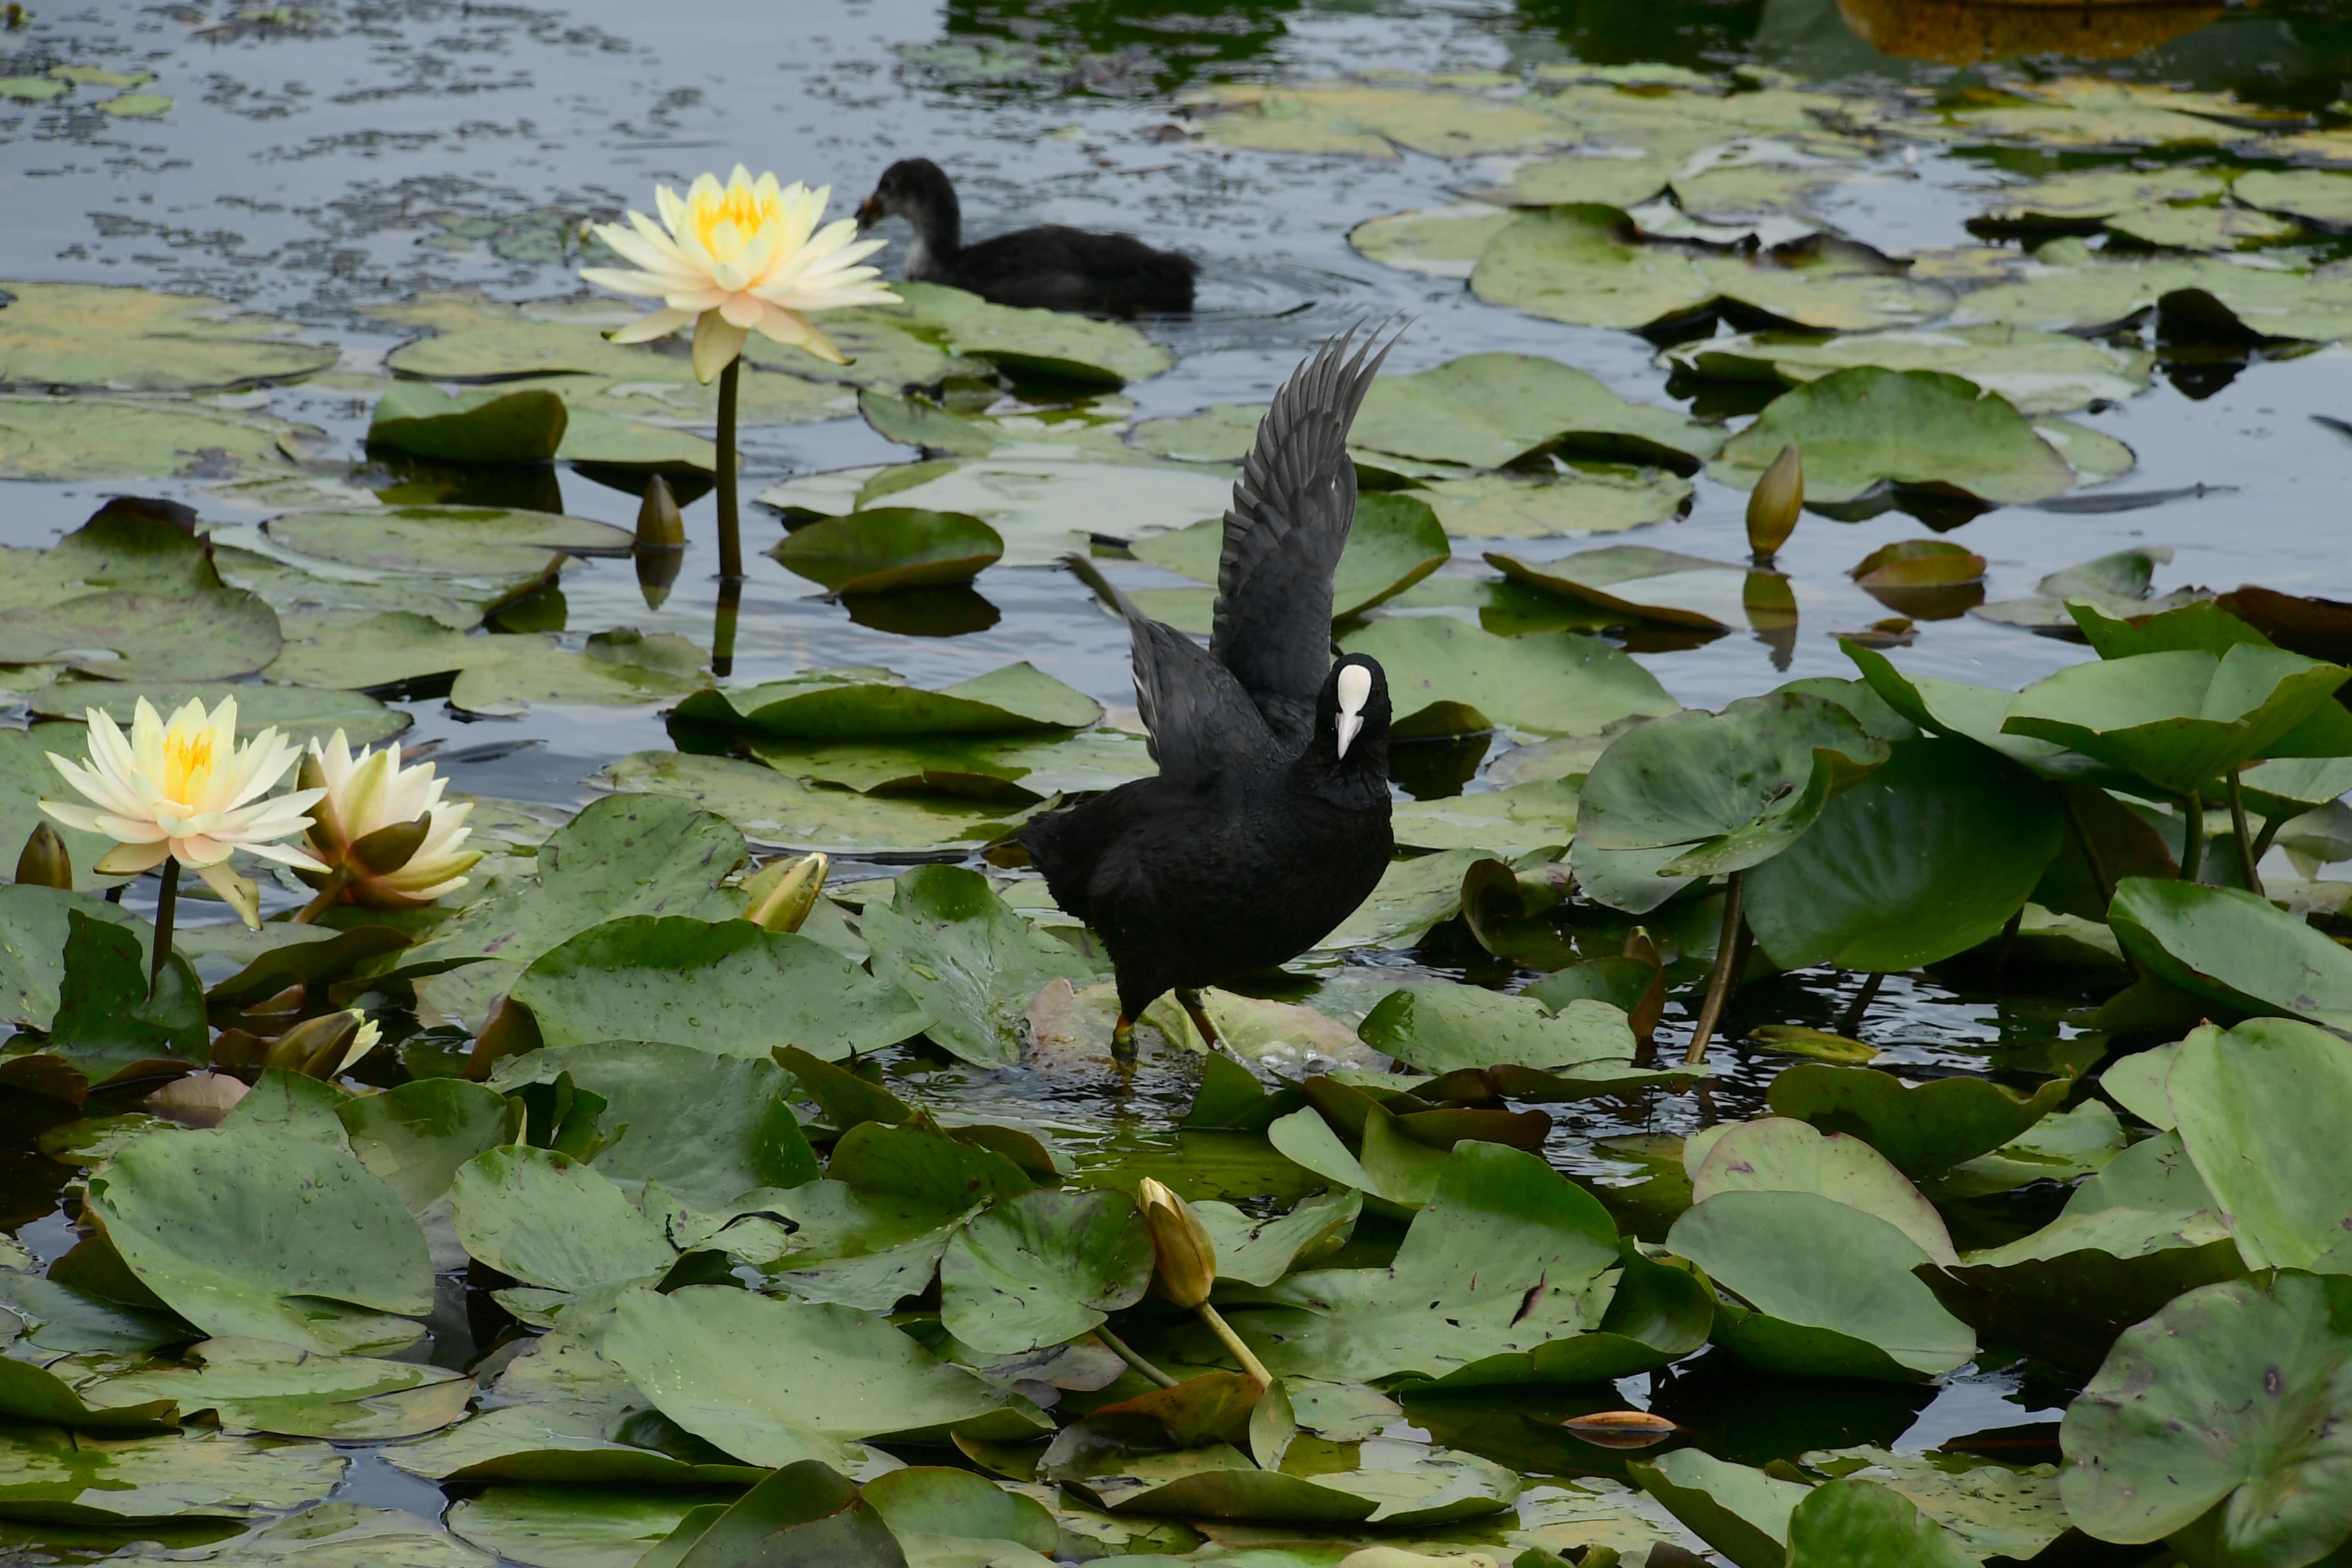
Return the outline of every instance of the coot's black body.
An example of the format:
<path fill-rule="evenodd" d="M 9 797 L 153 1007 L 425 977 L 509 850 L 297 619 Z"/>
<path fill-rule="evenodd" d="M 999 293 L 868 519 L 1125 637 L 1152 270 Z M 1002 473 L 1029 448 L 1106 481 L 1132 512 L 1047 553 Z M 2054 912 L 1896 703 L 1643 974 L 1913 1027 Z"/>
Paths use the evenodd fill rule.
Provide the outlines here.
<path fill-rule="evenodd" d="M 1190 310 L 1199 265 L 1188 257 L 1154 248 L 1128 235 L 1095 233 L 1055 225 L 1028 228 L 966 246 L 961 243 L 960 203 L 946 174 L 927 158 L 892 163 L 857 211 L 858 223 L 868 227 L 891 216 L 907 218 L 916 233 L 903 263 L 907 279 L 957 287 L 1000 304 L 1105 314 Z"/>
<path fill-rule="evenodd" d="M 1263 422 L 1226 518 L 1213 637 L 1209 648 L 1145 616 L 1082 557 L 1068 563 L 1121 611 L 1130 628 L 1139 704 L 1161 773 L 1030 822 L 1019 836 L 1059 905 L 1099 933 L 1116 965 L 1124 1047 L 1127 1023 L 1170 989 L 1200 1016 L 1192 991 L 1277 965 L 1307 950 L 1347 919 L 1373 890 L 1393 855 L 1387 775 L 1389 696 L 1380 665 L 1362 655 L 1330 662 L 1331 576 L 1353 518 L 1357 490 L 1345 435 L 1386 349 L 1347 353 L 1351 333 L 1328 345 L 1284 386 Z"/>

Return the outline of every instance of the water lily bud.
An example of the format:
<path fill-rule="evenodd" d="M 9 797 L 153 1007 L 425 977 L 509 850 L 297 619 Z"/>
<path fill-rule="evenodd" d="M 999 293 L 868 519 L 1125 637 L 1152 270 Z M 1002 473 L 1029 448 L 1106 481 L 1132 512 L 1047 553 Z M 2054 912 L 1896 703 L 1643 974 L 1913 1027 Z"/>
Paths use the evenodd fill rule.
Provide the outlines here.
<path fill-rule="evenodd" d="M 492 1003 L 478 1031 L 464 1075 L 478 1081 L 487 1079 L 496 1062 L 509 1056 L 520 1055 L 540 1048 L 544 1041 L 535 1018 L 527 1006 L 505 995 Z"/>
<path fill-rule="evenodd" d="M 665 479 L 657 473 L 651 478 L 646 489 L 636 521 L 636 547 L 640 550 L 681 549 L 687 541 L 681 510 Z"/>
<path fill-rule="evenodd" d="M 429 762 L 404 767 L 395 747 L 364 749 L 354 755 L 340 729 L 327 743 L 313 741 L 301 768 L 302 787 L 327 792 L 312 807 L 307 847 L 326 868 L 299 873 L 315 888 L 333 888 L 343 901 L 380 908 L 419 908 L 463 885 L 481 852 L 464 848 L 472 803 L 442 804 L 446 784 Z"/>
<path fill-rule="evenodd" d="M 360 1031 L 361 1016 L 348 1011 L 320 1016 L 299 1023 L 269 1043 L 259 1066 L 302 1073 L 312 1059 L 328 1058 L 340 1060 Z"/>
<path fill-rule="evenodd" d="M 1802 461 L 1797 446 L 1787 445 L 1768 468 L 1750 494 L 1746 515 L 1747 531 L 1751 549 L 1759 561 L 1769 560 L 1793 532 L 1803 503 Z"/>
<path fill-rule="evenodd" d="M 69 854 L 60 836 L 46 822 L 37 824 L 25 843 L 16 866 L 16 880 L 18 884 L 41 886 L 70 891 L 73 880 Z"/>
<path fill-rule="evenodd" d="M 813 854 L 765 868 L 747 885 L 754 899 L 748 919 L 766 931 L 786 933 L 796 932 L 814 908 L 829 871 L 829 860 L 823 853 Z"/>
<path fill-rule="evenodd" d="M 1214 1244 L 1201 1221 L 1186 1203 L 1158 1180 L 1146 1177 L 1138 1187 L 1137 1201 L 1151 1231 L 1157 1253 L 1156 1281 L 1162 1292 L 1179 1307 L 1189 1310 L 1207 1302 L 1216 1276 Z"/>

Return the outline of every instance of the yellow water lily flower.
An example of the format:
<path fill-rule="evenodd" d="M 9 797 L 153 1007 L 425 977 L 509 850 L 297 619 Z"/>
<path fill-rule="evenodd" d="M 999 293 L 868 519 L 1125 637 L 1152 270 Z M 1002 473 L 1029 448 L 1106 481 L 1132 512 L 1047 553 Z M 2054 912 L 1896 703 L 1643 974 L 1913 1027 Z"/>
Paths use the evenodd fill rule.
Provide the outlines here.
<path fill-rule="evenodd" d="M 164 721 L 146 698 L 138 700 L 129 738 L 102 710 L 88 710 L 89 757 L 80 763 L 49 752 L 49 760 L 70 786 L 92 805 L 41 800 L 42 810 L 68 826 L 112 837 L 117 845 L 96 863 L 100 874 L 136 875 L 173 860 L 196 873 L 252 927 L 259 924 L 255 885 L 232 870 L 229 858 L 239 848 L 299 869 L 325 870 L 300 845 L 286 843 L 311 826 L 305 811 L 325 792 L 307 789 L 269 796 L 300 753 L 275 727 L 237 744 L 236 698 L 226 696 L 208 714 L 201 701 L 190 700 Z"/>
<path fill-rule="evenodd" d="M 304 878 L 317 887 L 335 882 L 338 893 L 355 904 L 402 909 L 427 904 L 467 883 L 467 872 L 481 858 L 481 851 L 465 849 L 473 802 L 442 805 L 446 784 L 430 762 L 403 767 L 396 747 L 368 748 L 354 755 L 340 728 L 326 743 L 312 740 L 300 781 L 321 790 L 307 845 L 324 865 Z"/>
<path fill-rule="evenodd" d="M 598 225 L 593 231 L 615 252 L 640 270 L 582 268 L 585 281 L 625 294 L 662 300 L 665 307 L 611 334 L 616 343 L 648 342 L 692 323 L 696 329 L 692 356 L 697 376 L 707 384 L 736 359 L 751 330 L 837 364 L 848 362 L 807 319 L 808 312 L 896 301 L 898 297 L 877 281 L 878 269 L 858 264 L 887 242 L 856 240 L 857 224 L 850 217 L 819 227 L 831 187 L 782 186 L 772 172 L 755 180 L 740 163 L 724 185 L 710 173 L 697 177 L 682 199 L 667 186 L 656 187 L 661 224 L 631 210 L 627 226 Z"/>

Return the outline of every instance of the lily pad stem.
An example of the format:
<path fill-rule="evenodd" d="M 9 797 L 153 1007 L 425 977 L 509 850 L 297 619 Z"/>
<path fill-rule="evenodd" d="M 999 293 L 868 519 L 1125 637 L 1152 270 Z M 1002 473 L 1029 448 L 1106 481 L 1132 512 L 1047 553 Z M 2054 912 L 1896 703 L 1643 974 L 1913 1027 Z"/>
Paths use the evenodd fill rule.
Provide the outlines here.
<path fill-rule="evenodd" d="M 719 533 L 719 574 L 723 584 L 740 582 L 743 575 L 738 500 L 736 440 L 740 357 L 728 363 L 719 376 L 717 417 L 717 501 Z"/>
<path fill-rule="evenodd" d="M 2248 889 L 2259 897 L 2265 896 L 2257 868 L 2258 858 L 2250 834 L 2239 769 L 2233 767 L 2227 776 L 2228 798 L 2242 873 Z"/>
<path fill-rule="evenodd" d="M 1863 985 L 1840 1020 L 1839 1033 L 1853 1038 L 1862 1023 L 1866 1010 L 1880 990 L 1885 978 L 1885 972 L 1873 971 L 1868 973 Z"/>
<path fill-rule="evenodd" d="M 1272 1386 L 1275 1380 L 1255 1353 L 1209 1302 L 1203 1301 L 1195 1310 L 1200 1318 L 1218 1337 L 1241 1363 L 1243 1370 L 1257 1383 L 1261 1389 Z"/>
<path fill-rule="evenodd" d="M 327 882 L 318 889 L 312 900 L 292 917 L 292 923 L 307 924 L 311 922 L 337 900 L 352 879 L 348 867 L 337 866 L 331 874 Z"/>
<path fill-rule="evenodd" d="M 1177 1380 L 1136 1352 L 1105 1324 L 1097 1328 L 1097 1337 L 1139 1373 L 1161 1387 L 1174 1387 Z"/>
<path fill-rule="evenodd" d="M 2100 857 L 2072 794 L 2066 787 L 2061 786 L 2056 793 L 2079 849 L 2088 868 L 2098 897 L 2100 909 L 2103 913 L 2112 902 L 2115 892 L 2115 884 Z"/>
<path fill-rule="evenodd" d="M 175 857 L 167 856 L 161 868 L 151 961 L 151 995 L 170 959 L 181 865 Z"/>
<path fill-rule="evenodd" d="M 2262 827 L 2256 835 L 2253 845 L 2253 855 L 2257 863 L 2267 854 L 2282 828 L 2292 818 L 2289 814 L 2264 817 Z"/>
<path fill-rule="evenodd" d="M 2185 796 L 2184 845 L 2178 879 L 2190 882 L 2199 881 L 2205 839 L 2204 805 L 2200 793 L 2192 790 Z"/>
<path fill-rule="evenodd" d="M 1728 996 L 1739 960 L 1744 927 L 1742 917 L 1744 870 L 1732 872 L 1728 879 L 1717 947 L 1705 998 L 1685 1052 L 1685 1065 L 1696 1065 L 1703 1061 Z"/>

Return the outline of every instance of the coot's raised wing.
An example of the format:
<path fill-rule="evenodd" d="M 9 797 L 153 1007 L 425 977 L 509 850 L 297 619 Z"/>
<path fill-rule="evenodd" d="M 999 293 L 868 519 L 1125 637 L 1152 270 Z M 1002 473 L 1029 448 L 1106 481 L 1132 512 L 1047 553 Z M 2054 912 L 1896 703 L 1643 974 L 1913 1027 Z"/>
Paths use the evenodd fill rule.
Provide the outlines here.
<path fill-rule="evenodd" d="M 1357 496 L 1354 469 L 1346 449 L 1347 434 L 1369 386 L 1396 339 L 1378 344 L 1376 331 L 1351 357 L 1352 330 L 1329 342 L 1281 388 L 1259 427 L 1224 523 L 1211 651 L 1235 678 L 1284 747 L 1295 751 L 1311 732 L 1317 697 L 1330 668 L 1333 574 L 1352 523 Z"/>
<path fill-rule="evenodd" d="M 1125 617 L 1132 640 L 1132 664 L 1139 710 L 1149 735 L 1150 750 L 1164 778 L 1186 787 L 1206 787 L 1232 765 L 1265 766 L 1281 755 L 1274 736 L 1234 674 L 1192 637 L 1148 616 L 1084 555 L 1065 555 L 1062 563 Z"/>

